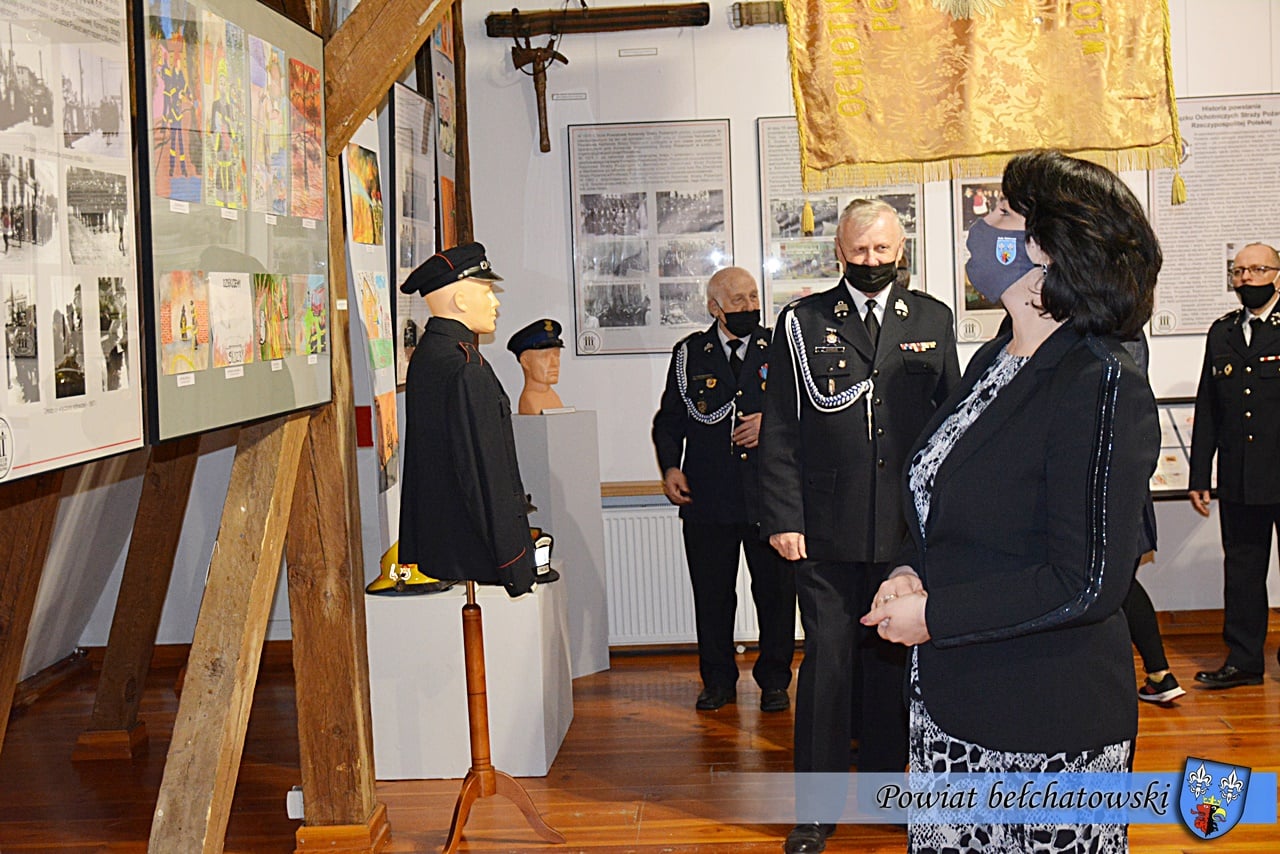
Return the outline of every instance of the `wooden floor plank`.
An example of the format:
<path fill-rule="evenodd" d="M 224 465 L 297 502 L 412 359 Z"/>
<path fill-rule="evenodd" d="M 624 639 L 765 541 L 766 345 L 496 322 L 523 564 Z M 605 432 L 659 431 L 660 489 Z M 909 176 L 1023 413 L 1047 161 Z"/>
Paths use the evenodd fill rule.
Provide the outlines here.
<path fill-rule="evenodd" d="M 720 823 L 714 819 L 724 794 L 708 784 L 713 773 L 736 771 L 787 771 L 790 763 L 791 713 L 766 715 L 758 711 L 759 692 L 749 681 L 750 658 L 743 658 L 738 703 L 713 713 L 696 714 L 691 707 L 697 692 L 696 657 L 668 653 L 657 657 L 614 656 L 612 669 L 574 681 L 575 720 L 548 776 L 521 780 L 547 822 L 569 838 L 565 846 L 542 844 L 516 809 L 501 799 L 478 800 L 468 820 L 462 852 L 571 854 L 778 854 L 788 825 Z M 97 674 L 88 671 L 13 718 L 0 760 L 0 852 L 143 852 L 177 704 L 172 691 L 176 669 L 152 667 L 140 709 L 152 738 L 148 752 L 133 762 L 70 763 L 75 737 L 92 711 Z M 1273 668 L 1263 685 L 1217 693 L 1194 688 L 1194 670 L 1220 664 L 1221 640 L 1215 635 L 1177 634 L 1166 639 L 1171 662 L 1189 694 L 1166 708 L 1142 704 L 1135 764 L 1139 771 L 1176 771 L 1189 753 L 1272 771 L 1280 769 L 1280 679 Z M 232 854 L 292 853 L 298 825 L 285 816 L 284 793 L 300 779 L 292 671 L 287 664 L 264 662 L 256 690 L 224 849 Z M 394 854 L 437 852 L 445 840 L 460 781 L 380 781 L 376 796 L 388 808 Z M 899 854 L 906 848 L 901 830 L 878 826 L 841 826 L 827 851 Z M 1139 854 L 1178 854 L 1208 850 L 1180 827 L 1145 825 L 1131 829 L 1131 850 Z M 1280 852 L 1280 828 L 1242 826 L 1210 844 L 1215 852 Z M 1267 661 L 1273 661 L 1279 635 L 1272 635 Z"/>

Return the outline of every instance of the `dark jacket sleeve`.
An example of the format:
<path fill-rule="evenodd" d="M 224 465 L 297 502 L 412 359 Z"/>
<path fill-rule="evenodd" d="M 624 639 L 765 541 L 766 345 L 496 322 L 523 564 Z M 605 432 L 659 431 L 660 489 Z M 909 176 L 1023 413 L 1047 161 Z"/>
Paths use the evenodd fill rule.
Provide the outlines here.
<path fill-rule="evenodd" d="M 767 416 L 762 419 L 760 436 L 761 534 L 766 538 L 776 533 L 805 532 L 805 521 L 803 497 L 803 468 L 800 456 L 801 428 L 798 412 L 798 386 L 796 372 L 789 343 L 788 322 L 791 315 L 791 309 L 784 309 L 778 318 L 769 352 L 769 378 L 766 389 L 765 408 Z"/>
<path fill-rule="evenodd" d="M 1190 461 L 1189 489 L 1196 491 L 1209 490 L 1211 485 L 1212 466 L 1218 443 L 1217 406 L 1212 385 L 1212 360 L 1210 342 L 1206 339 L 1205 353 L 1195 401 Z"/>
<path fill-rule="evenodd" d="M 536 575 L 536 568 L 527 516 L 527 505 L 515 456 L 509 409 L 499 388 L 486 369 L 476 365 L 468 365 L 459 371 L 446 406 L 450 449 L 457 461 L 459 496 L 468 509 L 468 515 L 493 550 L 494 569 L 511 597 L 531 591 Z"/>
<path fill-rule="evenodd" d="M 688 417 L 684 402 L 679 393 L 676 369 L 676 354 L 681 346 L 679 343 L 673 351 L 659 408 L 653 419 L 652 438 L 655 448 L 659 469 L 663 476 L 670 468 L 681 468 Z"/>
<path fill-rule="evenodd" d="M 1139 522 L 1158 451 L 1158 422 L 1150 386 L 1134 370 L 1122 371 L 1116 356 L 1107 361 L 1094 362 L 1083 370 L 1059 370 L 1054 378 L 1053 401 L 1044 470 L 1046 560 L 1039 564 L 992 573 L 930 591 L 925 618 L 934 644 L 940 648 L 995 640 L 1103 620 L 1119 609 L 1130 587 L 1136 557 Z"/>
<path fill-rule="evenodd" d="M 938 408 L 943 404 L 959 384 L 961 377 L 958 360 L 957 346 L 954 323 L 949 313 L 944 335 L 943 348 L 944 359 L 942 372 L 933 399 L 934 408 Z"/>

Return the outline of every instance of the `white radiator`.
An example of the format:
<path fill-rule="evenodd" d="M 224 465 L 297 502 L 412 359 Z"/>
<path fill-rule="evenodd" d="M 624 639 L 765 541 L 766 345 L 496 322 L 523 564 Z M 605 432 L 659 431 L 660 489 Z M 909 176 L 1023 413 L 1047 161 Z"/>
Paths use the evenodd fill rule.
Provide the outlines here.
<path fill-rule="evenodd" d="M 696 634 L 692 594 L 684 552 L 680 521 L 675 507 L 624 507 L 603 509 L 609 620 L 609 645 L 614 646 L 683 643 L 696 643 Z M 741 641 L 756 641 L 758 628 L 744 559 L 740 558 L 737 592 L 738 602 L 734 636 Z"/>

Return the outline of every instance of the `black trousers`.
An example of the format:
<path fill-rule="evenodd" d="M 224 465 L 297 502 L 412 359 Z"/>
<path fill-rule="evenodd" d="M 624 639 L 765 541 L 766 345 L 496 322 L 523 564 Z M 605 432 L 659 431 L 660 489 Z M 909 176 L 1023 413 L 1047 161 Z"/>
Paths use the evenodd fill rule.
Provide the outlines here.
<path fill-rule="evenodd" d="M 1154 607 L 1145 589 L 1135 575 L 1122 608 L 1128 624 L 1131 641 L 1142 659 L 1145 672 L 1149 674 L 1168 669 L 1168 664 Z"/>
<path fill-rule="evenodd" d="M 858 767 L 859 771 L 891 772 L 904 770 L 907 762 L 908 711 L 903 697 L 908 647 L 882 640 L 874 627 L 863 627 L 858 619 L 868 611 L 875 593 L 889 569 L 888 563 L 803 561 L 796 564 L 796 587 L 805 639 L 804 656 L 800 669 L 795 712 L 794 763 L 796 772 L 848 772 L 850 765 L 850 741 L 859 738 Z"/>
<path fill-rule="evenodd" d="M 1260 673 L 1264 671 L 1264 649 L 1268 620 L 1268 601 L 1266 582 L 1270 561 L 1272 529 L 1280 530 L 1280 504 L 1255 505 L 1224 501 L 1220 501 L 1219 514 L 1224 556 L 1224 621 L 1223 636 L 1228 648 L 1227 664 L 1249 672 Z"/>
<path fill-rule="evenodd" d="M 762 689 L 788 688 L 795 648 L 795 581 L 791 567 L 766 543 L 760 540 L 758 526 L 743 524 L 718 524 L 684 520 L 682 526 L 686 555 L 693 591 L 701 678 L 705 687 L 734 688 L 738 677 L 733 635 L 737 603 L 736 588 L 740 553 L 745 552 L 759 628 L 759 653 L 752 676 Z"/>

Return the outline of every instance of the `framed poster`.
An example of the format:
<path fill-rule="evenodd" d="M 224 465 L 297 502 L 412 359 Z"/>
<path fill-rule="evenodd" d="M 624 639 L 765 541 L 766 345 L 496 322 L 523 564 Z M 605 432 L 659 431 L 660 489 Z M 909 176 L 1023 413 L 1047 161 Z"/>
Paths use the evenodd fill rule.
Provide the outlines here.
<path fill-rule="evenodd" d="M 690 332 L 710 325 L 705 288 L 707 278 L 719 268 L 733 264 L 729 120 L 710 120 L 568 126 L 577 355 L 666 352 Z"/>
<path fill-rule="evenodd" d="M 967 278 L 965 267 L 969 254 L 966 244 L 969 230 L 973 223 L 989 214 L 1003 197 L 1001 176 L 959 179 L 952 183 L 953 221 L 955 229 L 956 287 L 956 307 L 957 341 L 962 342 L 979 342 L 993 338 L 1006 315 L 1005 309 L 1000 305 L 989 301 L 975 290 Z"/>
<path fill-rule="evenodd" d="M 11 480 L 139 447 L 144 443 L 136 252 L 134 174 L 128 86 L 128 32 L 125 5 L 121 0 L 49 2 L 19 0 L 8 5 L 0 39 L 0 297 L 5 322 L 0 351 L 5 376 L 0 392 L 0 481 Z"/>
<path fill-rule="evenodd" d="M 425 300 L 418 294 L 402 294 L 399 289 L 410 273 L 435 253 L 436 237 L 435 219 L 436 187 L 434 107 L 431 101 L 408 87 L 397 83 L 392 88 L 389 103 L 393 142 L 389 197 L 393 199 L 393 213 L 389 239 L 392 245 L 396 376 L 397 387 L 405 384 L 408 364 L 429 315 Z"/>
<path fill-rule="evenodd" d="M 794 117 L 757 118 L 760 171 L 763 253 L 763 303 L 765 323 L 770 324 L 784 306 L 796 298 L 831 288 L 843 276 L 833 245 L 840 213 L 854 198 L 878 198 L 894 207 L 901 218 L 906 236 L 905 258 L 911 269 L 911 288 L 926 290 L 920 259 L 923 244 L 922 185 L 896 185 L 805 193 L 802 186 L 797 125 Z"/>
<path fill-rule="evenodd" d="M 1150 327 L 1152 336 L 1192 334 L 1203 335 L 1217 318 L 1241 305 L 1229 288 L 1229 266 L 1236 253 L 1246 245 L 1257 241 L 1280 247 L 1280 207 L 1275 202 L 1280 189 L 1280 152 L 1273 143 L 1280 126 L 1280 94 L 1177 99 L 1184 154 L 1179 168 L 1187 188 L 1187 202 L 1177 206 L 1171 204 L 1172 169 L 1150 171 L 1148 181 L 1150 219 L 1160 241 L 1164 257 Z"/>
<path fill-rule="evenodd" d="M 323 96 L 323 48 L 321 38 L 252 0 L 145 0 L 136 4 L 136 30 L 143 40 L 137 66 L 140 134 L 146 141 L 142 172 L 144 289 L 149 316 L 147 348 L 151 371 L 149 419 L 152 439 L 158 441 L 317 405 L 330 399 L 329 303 Z"/>
<path fill-rule="evenodd" d="M 1154 500 L 1185 499 L 1189 488 L 1190 466 L 1190 452 L 1194 419 L 1195 397 L 1157 398 L 1157 405 L 1161 436 L 1161 446 L 1156 468 L 1150 480 L 1150 488 Z M 1216 465 L 1211 475 L 1211 489 L 1216 489 Z"/>
<path fill-rule="evenodd" d="M 436 167 L 438 178 L 439 248 L 446 249 L 458 246 L 457 181 L 457 160 L 456 143 L 458 130 L 457 95 L 455 83 L 457 73 L 454 48 L 454 13 L 451 8 L 444 16 L 430 39 L 433 49 L 430 53 L 430 61 L 436 130 Z"/>

